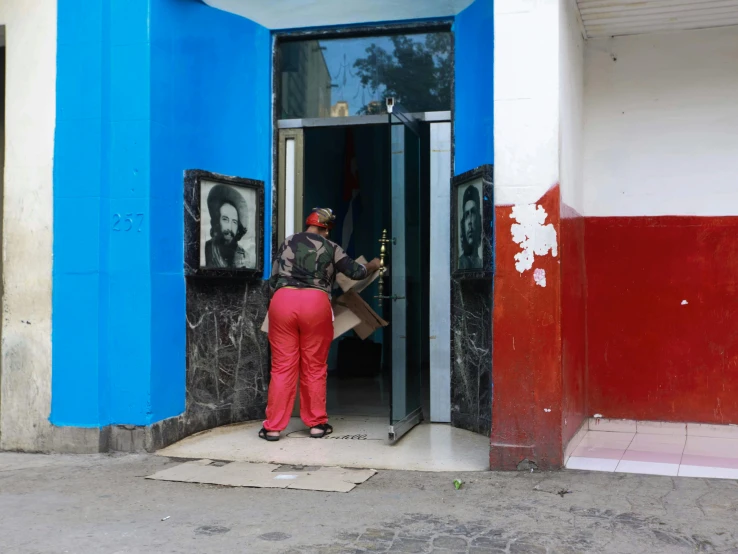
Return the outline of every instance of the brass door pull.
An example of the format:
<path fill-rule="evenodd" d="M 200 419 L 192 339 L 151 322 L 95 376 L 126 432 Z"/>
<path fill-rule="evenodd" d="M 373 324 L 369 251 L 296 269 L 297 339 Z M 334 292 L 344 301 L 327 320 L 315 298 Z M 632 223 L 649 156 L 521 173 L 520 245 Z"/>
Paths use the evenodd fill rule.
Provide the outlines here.
<path fill-rule="evenodd" d="M 384 275 L 386 271 L 385 260 L 387 249 L 386 245 L 392 242 L 387 236 L 387 229 L 384 229 L 381 238 L 379 239 L 380 247 L 380 264 L 379 273 L 378 294 L 375 298 L 382 300 L 387 299 L 384 295 Z"/>
<path fill-rule="evenodd" d="M 405 300 L 406 297 L 397 295 L 385 296 L 384 293 L 384 281 L 386 269 L 385 262 L 387 251 L 387 244 L 395 245 L 396 241 L 394 238 L 390 239 L 387 236 L 387 229 L 383 230 L 381 239 L 379 241 L 381 245 L 380 250 L 380 267 L 379 271 L 380 273 L 378 287 L 378 295 L 374 298 L 381 300 L 393 300 L 391 301 Z"/>

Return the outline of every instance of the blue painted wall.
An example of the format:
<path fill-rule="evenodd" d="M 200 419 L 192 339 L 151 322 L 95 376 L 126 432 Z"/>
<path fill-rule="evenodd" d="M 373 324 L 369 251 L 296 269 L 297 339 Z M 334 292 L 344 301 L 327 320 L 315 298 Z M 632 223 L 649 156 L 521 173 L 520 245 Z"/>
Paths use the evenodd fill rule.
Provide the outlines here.
<path fill-rule="evenodd" d="M 54 234 L 52 396 L 51 420 L 54 424 L 93 427 L 116 423 L 145 425 L 183 412 L 185 397 L 185 285 L 182 271 L 183 247 L 182 171 L 197 168 L 267 181 L 265 221 L 270 221 L 271 103 L 271 38 L 268 30 L 243 18 L 207 7 L 199 0 L 58 0 L 57 119 L 54 176 Z M 455 163 L 456 174 L 493 160 L 493 0 L 477 0 L 455 19 L 456 46 Z M 265 267 L 269 268 L 270 232 L 265 233 Z"/>
<path fill-rule="evenodd" d="M 271 124 L 270 81 L 270 34 L 266 29 L 242 18 L 207 7 L 198 0 L 58 0 L 57 120 L 54 177 L 54 272 L 52 340 L 52 424 L 96 427 L 113 423 L 145 425 L 183 412 L 185 397 L 185 289 L 183 273 L 183 170 L 196 168 L 270 181 Z M 272 204 L 267 190 L 266 207 Z"/>
<path fill-rule="evenodd" d="M 460 174 L 484 164 L 494 164 L 494 137 L 493 133 L 494 115 L 493 89 L 494 83 L 493 73 L 494 53 L 494 9 L 493 0 L 475 0 L 467 9 L 457 15 L 454 23 L 455 45 L 455 174 Z"/>

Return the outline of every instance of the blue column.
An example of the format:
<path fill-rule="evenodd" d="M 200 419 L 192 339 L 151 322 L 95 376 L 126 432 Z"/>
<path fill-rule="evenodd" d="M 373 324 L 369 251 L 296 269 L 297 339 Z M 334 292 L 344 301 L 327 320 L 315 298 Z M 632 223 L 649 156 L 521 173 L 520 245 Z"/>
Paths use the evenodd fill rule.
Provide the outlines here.
<path fill-rule="evenodd" d="M 494 164 L 494 158 L 494 7 L 493 0 L 476 0 L 456 17 L 454 25 L 455 45 L 455 174 L 460 174 L 484 164 Z"/>
<path fill-rule="evenodd" d="M 83 9 L 80 1 L 58 0 L 57 86 L 57 115 L 54 164 L 54 237 L 52 350 L 52 422 L 60 425 L 97 426 L 100 421 L 99 384 L 100 378 L 99 357 L 100 335 L 99 321 L 100 299 L 100 224 L 101 182 L 107 169 L 102 168 L 103 2 L 91 0 Z"/>
<path fill-rule="evenodd" d="M 57 126 L 54 177 L 54 274 L 52 340 L 52 424 L 96 427 L 111 424 L 145 425 L 182 413 L 185 406 L 186 327 L 183 267 L 183 171 L 198 168 L 267 181 L 265 223 L 270 221 L 271 94 L 270 89 L 271 38 L 268 30 L 248 20 L 212 8 L 192 0 L 58 0 Z"/>
<path fill-rule="evenodd" d="M 58 425 L 99 426 L 114 423 L 144 424 L 151 421 L 150 382 L 151 359 L 150 194 L 150 73 L 149 0 L 60 0 L 58 6 L 57 118 L 54 178 L 54 275 L 52 341 L 52 422 Z"/>

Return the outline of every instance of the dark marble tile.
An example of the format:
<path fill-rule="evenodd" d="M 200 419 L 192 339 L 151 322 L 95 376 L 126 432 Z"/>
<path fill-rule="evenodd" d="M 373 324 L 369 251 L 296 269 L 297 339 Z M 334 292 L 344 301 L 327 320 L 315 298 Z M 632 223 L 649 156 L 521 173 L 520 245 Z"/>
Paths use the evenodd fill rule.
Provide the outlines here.
<path fill-rule="evenodd" d="M 269 351 L 267 335 L 259 330 L 268 307 L 268 287 L 265 281 L 246 281 L 227 279 L 195 279 L 187 281 L 187 357 L 186 408 L 183 432 L 188 435 L 205 429 L 232 423 L 263 418 L 266 406 L 269 377 Z"/>
<path fill-rule="evenodd" d="M 492 393 L 492 280 L 461 280 L 453 279 L 452 284 L 452 324 L 451 415 L 452 425 L 489 436 L 491 427 Z"/>

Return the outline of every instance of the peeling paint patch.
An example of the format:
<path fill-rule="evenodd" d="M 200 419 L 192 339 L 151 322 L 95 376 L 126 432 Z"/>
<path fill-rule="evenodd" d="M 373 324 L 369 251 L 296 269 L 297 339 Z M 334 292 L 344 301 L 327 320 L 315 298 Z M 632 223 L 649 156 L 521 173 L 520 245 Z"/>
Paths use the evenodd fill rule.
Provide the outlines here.
<path fill-rule="evenodd" d="M 513 241 L 521 246 L 522 251 L 514 255 L 516 269 L 521 273 L 532 268 L 535 256 L 543 256 L 551 252 L 552 257 L 556 257 L 558 248 L 556 231 L 553 224 L 544 225 L 547 215 L 546 210 L 540 205 L 529 204 L 525 205 L 517 205 L 513 207 L 510 217 L 518 223 L 511 224 L 511 232 Z"/>
<path fill-rule="evenodd" d="M 541 268 L 537 268 L 534 272 L 534 280 L 537 285 L 542 287 L 546 287 L 546 275 L 545 270 Z"/>
<path fill-rule="evenodd" d="M 688 305 L 688 301 L 686 299 L 682 301 L 681 304 L 681 305 L 685 306 L 683 305 Z"/>

